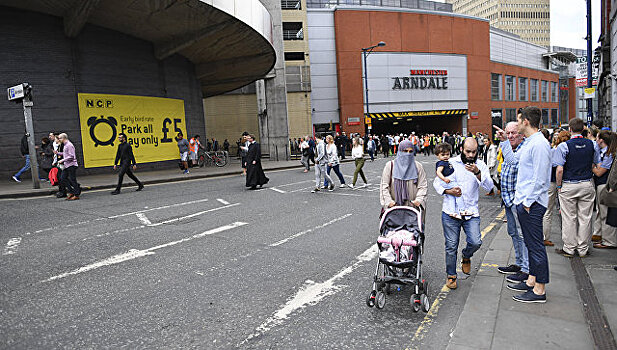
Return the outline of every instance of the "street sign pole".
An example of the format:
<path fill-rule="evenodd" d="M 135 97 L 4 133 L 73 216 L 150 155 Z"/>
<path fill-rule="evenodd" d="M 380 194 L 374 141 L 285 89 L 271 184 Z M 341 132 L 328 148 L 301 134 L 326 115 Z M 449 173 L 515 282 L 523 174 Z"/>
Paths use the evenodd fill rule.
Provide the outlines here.
<path fill-rule="evenodd" d="M 33 188 L 38 189 L 40 188 L 39 170 L 38 163 L 36 145 L 35 141 L 33 124 L 32 117 L 32 110 L 33 103 L 30 98 L 24 98 L 22 101 L 28 141 L 30 160 L 31 172 L 33 184 Z"/>
<path fill-rule="evenodd" d="M 593 82 L 592 59 L 593 55 L 592 50 L 592 41 L 591 43 L 592 36 L 591 13 L 591 0 L 586 0 L 587 10 L 587 67 L 587 88 L 591 88 Z M 591 98 L 586 99 L 587 107 L 587 125 L 590 126 L 593 120 L 593 99 Z"/>
<path fill-rule="evenodd" d="M 32 108 L 33 104 L 32 99 L 32 87 L 28 82 L 7 88 L 8 99 L 9 101 L 22 102 L 25 122 L 26 132 L 28 143 L 30 163 L 30 167 L 33 184 L 33 188 L 38 189 L 40 188 L 39 170 L 38 161 L 32 116 Z"/>

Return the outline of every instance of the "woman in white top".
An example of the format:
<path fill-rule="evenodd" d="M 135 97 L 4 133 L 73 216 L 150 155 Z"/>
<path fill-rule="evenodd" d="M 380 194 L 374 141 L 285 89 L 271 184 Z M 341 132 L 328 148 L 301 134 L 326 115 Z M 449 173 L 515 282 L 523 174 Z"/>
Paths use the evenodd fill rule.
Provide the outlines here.
<path fill-rule="evenodd" d="M 486 156 L 487 164 L 490 173 L 494 183 L 495 183 L 495 179 L 497 174 L 497 159 L 498 147 L 492 142 L 490 138 L 486 138 L 485 143 L 488 148 L 486 152 Z M 495 191 L 494 187 L 487 195 L 494 195 Z"/>
<path fill-rule="evenodd" d="M 363 147 L 363 141 L 359 136 L 355 136 L 352 141 L 352 159 L 354 159 L 356 168 L 353 176 L 353 180 L 351 186 L 349 187 L 353 189 L 355 187 L 358 176 L 359 173 L 361 177 L 365 184 L 364 186 L 368 186 L 367 180 L 362 170 L 365 163 Z"/>
<path fill-rule="evenodd" d="M 326 136 L 326 144 L 327 142 L 326 151 L 328 161 L 327 172 L 328 176 L 333 168 L 335 172 L 341 183 L 340 187 L 342 188 L 345 187 L 345 181 L 343 176 L 340 171 L 339 167 L 340 161 L 339 161 L 337 148 L 331 135 Z M 326 177 L 324 184 L 324 188 L 327 188 L 329 185 Z"/>

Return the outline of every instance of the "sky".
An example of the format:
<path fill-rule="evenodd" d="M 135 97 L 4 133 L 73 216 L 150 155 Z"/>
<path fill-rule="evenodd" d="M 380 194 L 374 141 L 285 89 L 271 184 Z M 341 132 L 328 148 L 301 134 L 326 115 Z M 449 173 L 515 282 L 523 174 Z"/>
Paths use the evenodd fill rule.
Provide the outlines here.
<path fill-rule="evenodd" d="M 586 41 L 583 39 L 586 35 L 586 0 L 551 0 L 551 46 L 560 46 L 581 49 L 586 49 Z M 592 48 L 595 49 L 599 44 L 597 41 L 600 34 L 600 0 L 591 0 L 592 4 Z M 445 0 L 433 0 L 440 2 L 445 2 Z"/>

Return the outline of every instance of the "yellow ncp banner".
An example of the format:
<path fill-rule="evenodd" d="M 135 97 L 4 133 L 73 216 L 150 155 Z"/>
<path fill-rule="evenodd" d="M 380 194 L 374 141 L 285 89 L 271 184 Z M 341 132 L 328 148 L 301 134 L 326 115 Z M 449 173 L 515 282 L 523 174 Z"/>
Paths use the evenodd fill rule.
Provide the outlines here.
<path fill-rule="evenodd" d="M 133 146 L 133 152 L 138 163 L 178 159 L 179 153 L 175 137 L 179 131 L 186 135 L 184 101 L 177 99 L 123 95 L 92 94 L 78 93 L 78 100 L 84 160 L 84 167 L 88 168 L 92 167 L 113 166 L 118 144 L 117 137 L 120 132 L 125 133 L 128 141 Z"/>

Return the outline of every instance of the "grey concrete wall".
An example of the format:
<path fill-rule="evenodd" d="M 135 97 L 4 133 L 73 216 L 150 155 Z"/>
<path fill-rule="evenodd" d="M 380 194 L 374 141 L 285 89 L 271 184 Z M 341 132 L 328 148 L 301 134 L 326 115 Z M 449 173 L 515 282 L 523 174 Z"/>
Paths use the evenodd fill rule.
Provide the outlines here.
<path fill-rule="evenodd" d="M 152 43 L 117 32 L 87 24 L 75 39 L 66 38 L 63 31 L 63 23 L 61 18 L 4 7 L 0 7 L 0 90 L 3 94 L 0 101 L 0 176 L 7 179 L 23 165 L 19 149 L 19 144 L 24 128 L 22 106 L 5 100 L 5 88 L 27 81 L 34 87 L 34 100 L 33 115 L 36 140 L 47 135 L 49 131 L 65 131 L 76 147 L 80 164 L 83 164 L 77 97 L 77 93 L 104 93 L 176 98 L 184 100 L 188 135 L 205 133 L 205 125 L 201 87 L 194 73 L 194 65 L 182 56 L 175 55 L 162 61 L 155 59 Z M 139 168 L 159 168 L 176 166 L 176 162 L 169 161 L 145 164 Z M 86 169 L 80 168 L 80 173 L 95 173 L 109 170 L 96 168 Z M 24 175 L 23 179 L 28 179 L 30 175 Z"/>

